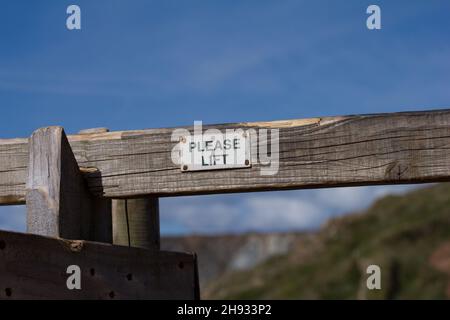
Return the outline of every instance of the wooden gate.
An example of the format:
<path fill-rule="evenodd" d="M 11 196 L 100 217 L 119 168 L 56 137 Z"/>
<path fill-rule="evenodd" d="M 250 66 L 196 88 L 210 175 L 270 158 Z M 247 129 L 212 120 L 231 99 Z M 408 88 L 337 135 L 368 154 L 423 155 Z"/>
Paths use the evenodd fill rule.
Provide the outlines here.
<path fill-rule="evenodd" d="M 174 253 L 160 251 L 158 198 L 170 196 L 330 187 L 436 182 L 450 180 L 450 110 L 433 111 L 334 117 L 282 121 L 229 124 L 203 127 L 209 129 L 277 130 L 278 135 L 270 141 L 269 149 L 276 143 L 278 147 L 272 154 L 279 160 L 279 168 L 274 175 L 261 175 L 261 162 L 245 163 L 245 168 L 195 171 L 184 170 L 172 160 L 174 149 L 178 142 L 173 139 L 173 129 L 158 129 L 112 132 L 102 129 L 88 130 L 67 137 L 61 127 L 38 128 L 29 139 L 0 139 L 0 205 L 27 204 L 27 234 L 0 231 L 0 298 L 129 299 L 199 299 L 199 291 L 196 256 L 192 253 Z M 81 269 L 82 288 L 71 290 L 67 287 L 67 268 L 73 264 Z M 193 127 L 184 128 L 192 133 Z"/>

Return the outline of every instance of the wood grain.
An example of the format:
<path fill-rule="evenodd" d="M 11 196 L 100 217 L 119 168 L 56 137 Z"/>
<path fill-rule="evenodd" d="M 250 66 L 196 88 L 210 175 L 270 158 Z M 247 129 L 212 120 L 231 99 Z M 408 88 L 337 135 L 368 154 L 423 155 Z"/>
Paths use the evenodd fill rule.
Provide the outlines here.
<path fill-rule="evenodd" d="M 35 234 L 72 239 L 94 240 L 98 241 L 111 242 L 112 238 L 111 206 L 107 204 L 110 200 L 97 199 L 92 196 L 82 175 L 63 129 L 59 127 L 49 127 L 36 130 L 30 138 L 29 147 L 29 154 L 28 177 L 26 189 L 27 217 L 27 232 Z"/>
<path fill-rule="evenodd" d="M 203 127 L 207 129 L 213 127 L 221 130 L 233 128 L 254 129 L 279 129 L 279 172 L 271 176 L 260 175 L 262 164 L 253 163 L 251 168 L 243 169 L 181 173 L 180 167 L 171 161 L 171 150 L 178 143 L 170 140 L 173 129 L 157 129 L 87 134 L 69 136 L 69 140 L 77 160 L 87 179 L 90 191 L 98 197 L 121 198 L 138 197 L 146 195 L 164 196 L 309 188 L 433 182 L 450 180 L 450 110 L 318 118 L 254 123 L 240 123 Z M 4 204 L 23 203 L 24 198 L 28 148 L 26 140 L 0 140 L 0 202 Z"/>
<path fill-rule="evenodd" d="M 195 262 L 195 255 L 186 253 L 158 252 L 137 248 L 131 248 L 84 241 L 72 241 L 27 234 L 0 231 L 0 299 L 194 299 L 198 298 L 198 286 Z M 78 265 L 81 269 L 81 290 L 67 290 L 66 282 L 69 275 L 66 271 L 69 265 Z"/>
<path fill-rule="evenodd" d="M 124 199 L 112 200 L 113 244 L 119 245 L 144 248 L 150 250 L 160 250 L 160 232 L 159 209 L 159 198 L 149 197 L 138 199 Z"/>

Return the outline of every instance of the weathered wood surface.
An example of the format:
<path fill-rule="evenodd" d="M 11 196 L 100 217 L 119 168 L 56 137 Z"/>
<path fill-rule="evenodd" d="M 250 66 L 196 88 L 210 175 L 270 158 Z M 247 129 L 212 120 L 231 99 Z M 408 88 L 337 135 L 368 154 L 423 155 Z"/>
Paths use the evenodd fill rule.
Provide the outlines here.
<path fill-rule="evenodd" d="M 159 209 L 159 198 L 149 197 L 137 199 L 124 199 L 112 200 L 113 244 L 127 246 L 145 248 L 149 250 L 160 250 L 160 232 Z"/>
<path fill-rule="evenodd" d="M 138 197 L 144 195 L 163 196 L 305 188 L 386 184 L 450 181 L 450 110 L 433 111 L 337 117 L 255 123 L 242 123 L 214 126 L 219 129 L 234 128 L 279 129 L 279 149 L 280 165 L 279 172 L 272 176 L 260 175 L 261 164 L 254 164 L 248 169 L 194 172 L 181 173 L 179 166 L 171 162 L 171 150 L 177 143 L 170 140 L 173 129 L 156 129 L 136 131 L 112 132 L 68 136 L 79 165 L 84 168 L 91 192 L 98 196 L 109 197 Z M 24 202 L 28 150 L 27 140 L 0 140 L 0 203 L 8 204 Z"/>
<path fill-rule="evenodd" d="M 111 208 L 110 201 L 93 197 L 88 190 L 86 182 L 81 173 L 64 131 L 61 127 L 49 127 L 36 130 L 31 136 L 29 144 L 29 154 L 28 177 L 26 188 L 27 218 L 27 232 L 54 237 L 60 237 L 68 239 L 79 239 L 111 242 L 112 235 Z"/>
<path fill-rule="evenodd" d="M 41 236 L 0 231 L 0 299 L 198 299 L 198 284 L 195 263 L 195 255 L 186 253 L 158 252 L 137 248 L 131 248 L 91 242 L 82 241 L 54 239 Z M 66 273 L 69 265 L 78 265 L 81 269 L 81 290 L 69 290 L 66 285 L 67 278 L 71 275 Z"/>

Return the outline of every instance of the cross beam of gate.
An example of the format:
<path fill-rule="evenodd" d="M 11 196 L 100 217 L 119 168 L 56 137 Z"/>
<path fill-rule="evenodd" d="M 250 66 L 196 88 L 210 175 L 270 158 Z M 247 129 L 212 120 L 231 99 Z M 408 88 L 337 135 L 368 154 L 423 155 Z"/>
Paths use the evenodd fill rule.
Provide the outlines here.
<path fill-rule="evenodd" d="M 271 176 L 260 175 L 261 164 L 257 163 L 244 170 L 231 170 L 192 172 L 181 172 L 179 166 L 171 161 L 172 148 L 178 143 L 171 140 L 172 129 L 157 129 L 86 134 L 69 136 L 69 141 L 79 166 L 83 169 L 91 193 L 98 197 L 115 198 L 140 197 L 144 195 L 163 196 L 309 188 L 325 187 L 433 182 L 450 180 L 450 167 L 448 163 L 450 156 L 450 110 L 332 117 L 284 121 L 227 124 L 212 127 L 221 130 L 237 128 L 246 129 L 279 129 L 279 172 Z M 28 161 L 28 139 L 0 139 L 0 204 L 24 204 Z M 205 130 L 213 126 L 204 126 Z"/>

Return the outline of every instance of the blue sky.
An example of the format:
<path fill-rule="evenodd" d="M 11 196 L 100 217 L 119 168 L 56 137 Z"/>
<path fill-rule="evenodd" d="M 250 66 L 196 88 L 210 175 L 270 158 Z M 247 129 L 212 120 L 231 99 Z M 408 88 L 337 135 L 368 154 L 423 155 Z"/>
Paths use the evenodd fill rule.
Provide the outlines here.
<path fill-rule="evenodd" d="M 450 1 L 363 1 L 359 0 L 257 1 L 194 0 L 190 1 L 125 1 L 101 0 L 79 1 L 46 1 L 4 0 L 0 7 L 0 68 L 1 138 L 24 137 L 40 126 L 63 125 L 70 134 L 81 129 L 102 126 L 117 130 L 189 125 L 200 119 L 206 124 L 241 121 L 257 121 L 334 115 L 445 108 L 450 105 Z M 228 232 L 248 230 L 277 230 L 314 228 L 330 216 L 363 208 L 381 194 L 404 191 L 406 187 L 369 187 L 367 188 L 296 191 L 256 194 L 161 199 L 162 233 L 209 232 Z M 0 227 L 23 230 L 23 208 L 0 208 Z M 82 31 L 68 31 L 65 25 L 66 7 L 71 4 L 80 5 L 82 14 Z M 366 8 L 371 4 L 380 5 L 382 12 L 382 30 L 370 31 L 366 28 Z M 283 213 L 273 212 L 284 203 Z M 336 196 L 343 201 L 326 201 Z"/>

